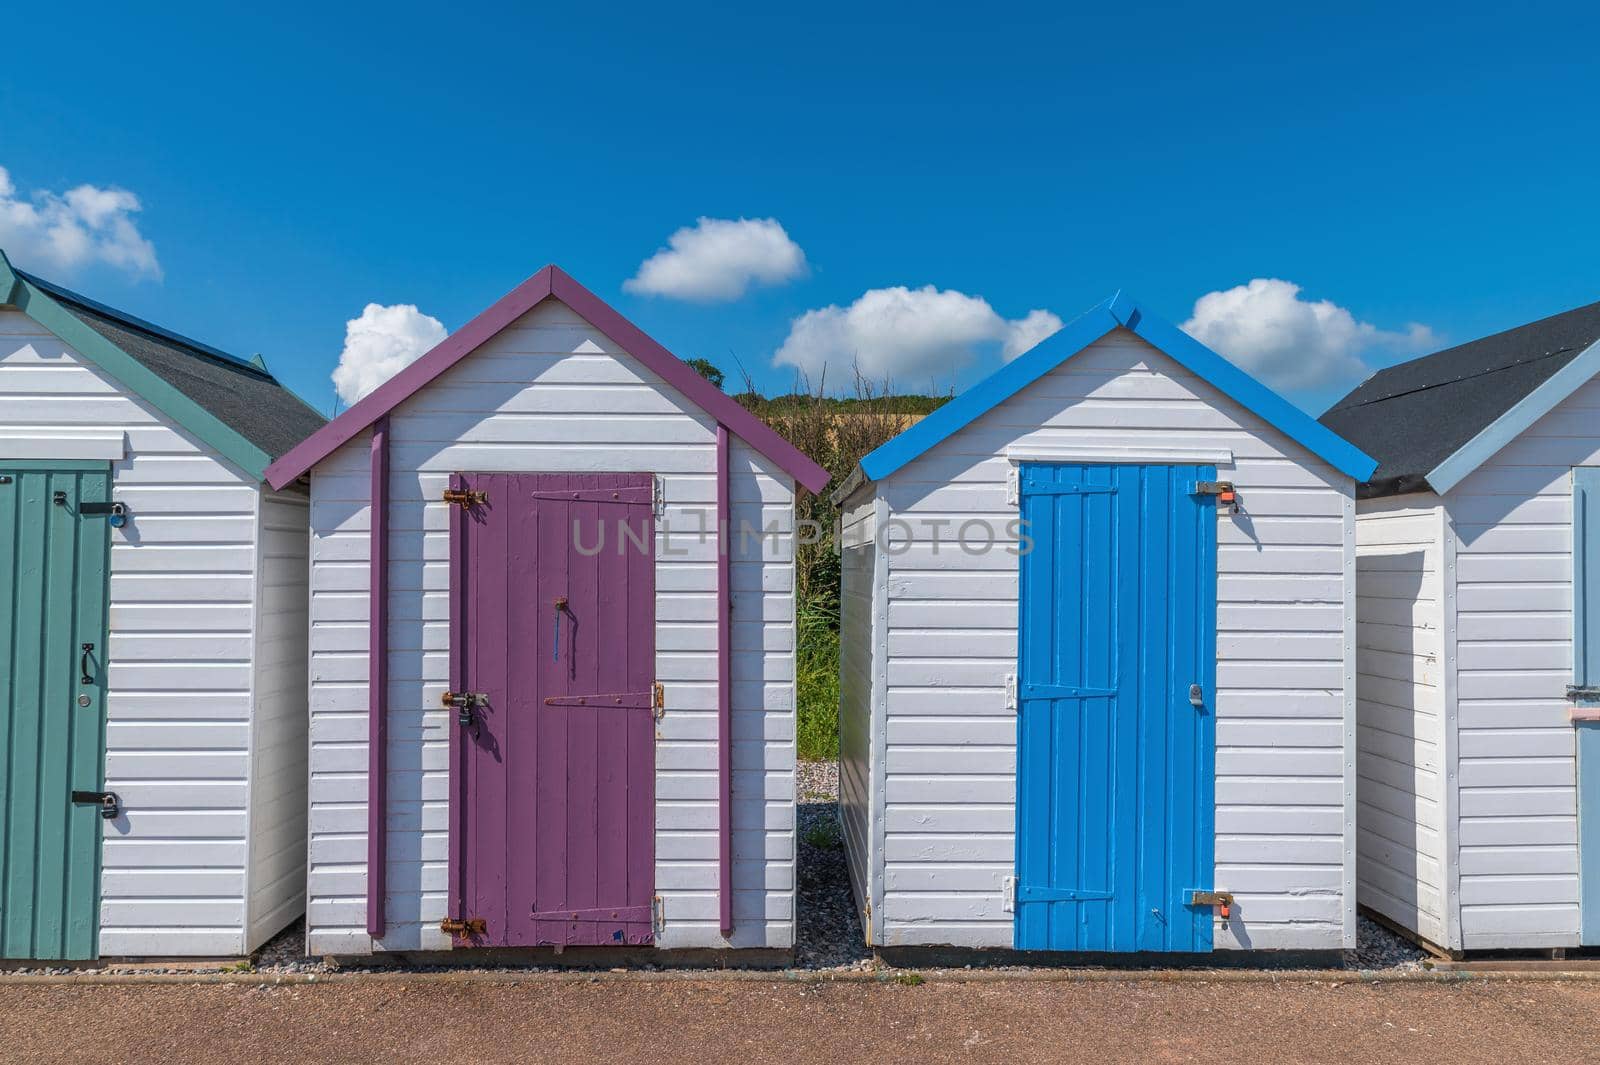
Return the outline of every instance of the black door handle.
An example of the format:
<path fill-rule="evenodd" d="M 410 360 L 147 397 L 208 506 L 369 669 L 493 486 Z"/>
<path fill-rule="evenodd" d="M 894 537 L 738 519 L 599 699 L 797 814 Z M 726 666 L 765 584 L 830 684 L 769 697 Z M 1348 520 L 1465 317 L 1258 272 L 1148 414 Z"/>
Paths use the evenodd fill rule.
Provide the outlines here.
<path fill-rule="evenodd" d="M 80 664 L 80 683 L 84 685 L 94 684 L 94 680 L 89 673 L 89 656 L 96 646 L 92 643 L 83 643 L 81 647 Z"/>

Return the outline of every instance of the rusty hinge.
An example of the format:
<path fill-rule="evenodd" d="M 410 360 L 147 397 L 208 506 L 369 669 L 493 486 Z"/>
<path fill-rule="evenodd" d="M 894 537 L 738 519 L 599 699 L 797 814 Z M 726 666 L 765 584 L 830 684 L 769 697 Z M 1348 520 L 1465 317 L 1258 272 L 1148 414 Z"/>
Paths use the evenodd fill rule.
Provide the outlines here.
<path fill-rule="evenodd" d="M 652 686 L 652 715 L 658 721 L 664 716 L 665 706 L 664 686 L 659 682 L 654 682 Z"/>
<path fill-rule="evenodd" d="M 487 492 L 482 490 L 469 490 L 447 489 L 442 493 L 444 502 L 461 506 L 463 510 L 471 509 L 473 506 L 487 504 Z"/>
<path fill-rule="evenodd" d="M 445 917 L 440 923 L 440 932 L 453 936 L 474 936 L 486 934 L 486 919 L 479 917 L 467 918 L 463 919 Z"/>

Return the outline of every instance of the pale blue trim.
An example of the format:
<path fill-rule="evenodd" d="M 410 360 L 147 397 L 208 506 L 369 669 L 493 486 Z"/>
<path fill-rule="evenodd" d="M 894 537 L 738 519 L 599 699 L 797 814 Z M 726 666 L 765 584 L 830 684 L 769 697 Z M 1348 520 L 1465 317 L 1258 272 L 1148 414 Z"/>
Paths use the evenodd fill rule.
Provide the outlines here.
<path fill-rule="evenodd" d="M 1120 292 L 1083 315 L 862 459 L 859 467 L 868 479 L 880 481 L 1117 328 L 1124 326 L 1345 475 L 1364 482 L 1376 469 L 1379 463 L 1213 351 Z"/>
<path fill-rule="evenodd" d="M 1428 473 L 1425 478 L 1433 491 L 1442 496 L 1458 485 L 1485 462 L 1600 372 L 1600 341 L 1596 341 Z"/>
<path fill-rule="evenodd" d="M 1580 722 L 1575 725 L 1577 756 L 1579 853 L 1580 861 L 1580 946 L 1600 946 L 1600 722 Z"/>

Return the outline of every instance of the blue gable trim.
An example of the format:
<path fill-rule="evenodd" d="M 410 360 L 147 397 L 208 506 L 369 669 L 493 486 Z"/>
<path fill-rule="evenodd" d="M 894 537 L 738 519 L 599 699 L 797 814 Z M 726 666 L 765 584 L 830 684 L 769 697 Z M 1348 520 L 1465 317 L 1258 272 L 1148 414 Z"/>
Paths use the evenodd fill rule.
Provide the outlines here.
<path fill-rule="evenodd" d="M 1242 370 L 1120 292 L 1089 311 L 961 395 L 864 457 L 860 464 L 863 474 L 872 481 L 885 478 L 1117 328 L 1124 326 L 1345 475 L 1362 482 L 1370 477 L 1379 464 L 1374 460 Z"/>

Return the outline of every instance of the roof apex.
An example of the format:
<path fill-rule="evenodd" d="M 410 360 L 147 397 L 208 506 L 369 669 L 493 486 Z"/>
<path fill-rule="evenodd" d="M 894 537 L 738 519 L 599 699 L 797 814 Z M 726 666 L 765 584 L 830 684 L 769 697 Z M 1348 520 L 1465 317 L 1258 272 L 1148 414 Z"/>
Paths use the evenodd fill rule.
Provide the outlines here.
<path fill-rule="evenodd" d="M 828 484 L 829 474 L 771 428 L 701 376 L 555 264 L 540 269 L 446 339 L 306 439 L 268 468 L 267 481 L 278 489 L 298 478 L 343 444 L 351 440 L 548 297 L 559 299 L 705 412 L 772 460 L 810 491 L 819 492 Z"/>
<path fill-rule="evenodd" d="M 859 467 L 867 479 L 878 480 L 892 473 L 1077 354 L 1115 328 L 1127 328 L 1347 476 L 1363 481 L 1377 465 L 1376 461 L 1226 359 L 1161 318 L 1121 289 L 1040 343 L 862 459 Z"/>

